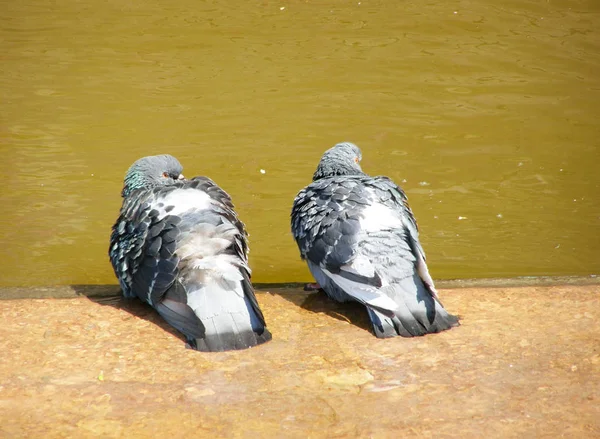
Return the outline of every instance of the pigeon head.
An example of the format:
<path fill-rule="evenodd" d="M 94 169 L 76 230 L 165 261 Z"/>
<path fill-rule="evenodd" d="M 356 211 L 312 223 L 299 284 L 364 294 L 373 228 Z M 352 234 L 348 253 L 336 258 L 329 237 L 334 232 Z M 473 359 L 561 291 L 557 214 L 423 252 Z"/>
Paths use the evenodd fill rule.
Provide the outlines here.
<path fill-rule="evenodd" d="M 355 144 L 348 142 L 344 142 L 335 145 L 324 153 L 313 176 L 313 181 L 323 178 L 342 175 L 364 175 L 359 163 L 362 158 L 361 150 Z"/>
<path fill-rule="evenodd" d="M 126 173 L 122 193 L 122 197 L 127 197 L 132 191 L 142 188 L 149 189 L 158 186 L 169 185 L 184 178 L 182 174 L 183 167 L 176 158 L 170 155 L 157 155 L 142 158 L 133 163 Z"/>

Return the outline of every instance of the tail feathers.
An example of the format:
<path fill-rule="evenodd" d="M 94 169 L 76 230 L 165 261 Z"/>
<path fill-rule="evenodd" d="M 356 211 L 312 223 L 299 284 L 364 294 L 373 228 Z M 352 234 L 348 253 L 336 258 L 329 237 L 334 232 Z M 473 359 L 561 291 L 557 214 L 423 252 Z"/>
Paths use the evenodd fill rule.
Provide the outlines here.
<path fill-rule="evenodd" d="M 453 315 L 447 312 L 443 307 L 440 302 L 436 302 L 436 318 L 434 322 L 436 328 L 438 332 L 452 328 L 460 325 L 458 316 Z"/>
<path fill-rule="evenodd" d="M 184 335 L 189 345 L 194 349 L 202 351 L 222 351 L 244 349 L 255 346 L 268 341 L 272 338 L 271 334 L 266 328 L 262 315 L 258 315 L 247 294 L 244 294 L 242 283 L 222 282 L 220 278 L 210 279 L 204 278 L 210 282 L 202 285 L 197 282 L 176 281 L 159 302 L 154 304 L 155 309 L 170 325 Z M 246 287 L 254 294 L 251 286 L 248 282 Z"/>
<path fill-rule="evenodd" d="M 191 347 L 200 351 L 209 351 L 213 352 L 246 349 L 263 343 L 271 340 L 272 336 L 265 326 L 261 328 L 253 328 L 248 314 L 237 312 L 225 312 L 203 320 L 206 332 L 203 337 L 187 340 Z"/>
<path fill-rule="evenodd" d="M 396 301 L 397 307 L 392 317 L 383 314 L 375 309 L 368 307 L 369 314 L 376 337 L 383 338 L 391 337 L 399 335 L 405 337 L 421 336 L 430 333 L 436 333 L 459 325 L 458 318 L 448 313 L 443 307 L 440 302 L 436 300 L 416 274 L 397 283 L 381 288 L 381 292 Z"/>
<path fill-rule="evenodd" d="M 186 303 L 179 302 L 167 298 L 154 306 L 157 311 L 170 325 L 183 334 L 189 339 L 193 339 L 203 337 L 205 333 L 205 328 L 202 322 L 193 311 Z"/>
<path fill-rule="evenodd" d="M 242 282 L 223 282 L 218 279 L 205 278 L 206 283 L 199 285 L 191 284 L 187 286 L 187 303 L 202 323 L 206 331 L 199 337 L 186 334 L 190 347 L 202 351 L 219 351 L 236 350 L 249 348 L 271 340 L 271 334 L 266 328 L 263 318 L 257 314 L 248 296 L 243 293 Z"/>
<path fill-rule="evenodd" d="M 368 313 L 372 323 L 375 335 L 379 338 L 391 338 L 399 335 L 405 337 L 411 337 L 414 335 L 405 328 L 397 317 L 390 318 L 371 308 L 367 308 Z"/>

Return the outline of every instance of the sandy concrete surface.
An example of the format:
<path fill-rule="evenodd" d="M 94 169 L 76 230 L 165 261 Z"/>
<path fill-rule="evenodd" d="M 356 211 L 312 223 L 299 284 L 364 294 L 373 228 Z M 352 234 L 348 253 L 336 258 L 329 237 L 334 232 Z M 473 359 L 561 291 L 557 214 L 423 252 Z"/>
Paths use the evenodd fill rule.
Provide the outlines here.
<path fill-rule="evenodd" d="M 0 300 L 0 438 L 61 438 L 247 437 L 252 438 L 418 437 L 585 438 L 600 437 L 600 284 L 509 288 L 466 288 L 441 290 L 440 295 L 447 309 L 460 315 L 462 326 L 443 333 L 418 338 L 377 340 L 370 332 L 365 311 L 359 305 L 331 303 L 321 292 L 308 294 L 291 288 L 274 288 L 257 295 L 274 339 L 265 345 L 245 351 L 222 353 L 201 353 L 185 349 L 184 341 L 148 307 L 139 303 L 112 298 L 92 297 L 80 286 L 82 297 Z"/>

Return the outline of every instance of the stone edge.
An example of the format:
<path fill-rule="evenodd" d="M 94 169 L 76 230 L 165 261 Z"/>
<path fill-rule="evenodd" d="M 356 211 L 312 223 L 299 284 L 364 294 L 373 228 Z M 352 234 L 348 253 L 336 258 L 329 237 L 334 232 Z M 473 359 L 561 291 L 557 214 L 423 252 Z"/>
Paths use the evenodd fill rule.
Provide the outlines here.
<path fill-rule="evenodd" d="M 596 275 L 588 276 L 533 276 L 510 278 L 491 278 L 471 279 L 437 280 L 436 287 L 440 289 L 483 288 L 541 287 L 565 285 L 571 286 L 600 285 L 600 276 Z M 91 297 L 107 297 L 120 295 L 120 289 L 118 285 L 58 285 L 56 286 L 7 287 L 0 287 L 0 300 L 23 299 L 64 298 L 71 298 L 84 296 Z M 267 291 L 276 289 L 287 294 L 311 294 L 303 290 L 304 283 L 291 282 L 287 283 L 257 283 L 253 285 L 259 294 Z"/>

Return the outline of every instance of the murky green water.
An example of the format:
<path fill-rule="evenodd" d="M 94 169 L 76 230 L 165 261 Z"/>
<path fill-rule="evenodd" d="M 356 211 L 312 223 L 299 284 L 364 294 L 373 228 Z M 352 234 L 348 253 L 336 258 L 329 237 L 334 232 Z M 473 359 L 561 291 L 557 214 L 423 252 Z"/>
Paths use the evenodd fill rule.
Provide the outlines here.
<path fill-rule="evenodd" d="M 351 140 L 363 148 L 365 172 L 389 175 L 405 188 L 417 217 L 433 275 L 439 278 L 600 273 L 600 150 L 600 3 L 593 1 L 430 2 L 336 1 L 225 2 L 197 1 L 94 2 L 40 1 L 4 2 L 0 16 L 1 80 L 0 120 L 2 193 L 0 285 L 115 283 L 106 253 L 109 231 L 119 209 L 122 176 L 132 161 L 147 154 L 172 153 L 184 164 L 186 176 L 207 174 L 229 191 L 251 234 L 251 261 L 256 282 L 308 281 L 309 277 L 289 232 L 289 212 L 294 195 L 309 181 L 321 153 L 338 141 Z"/>

